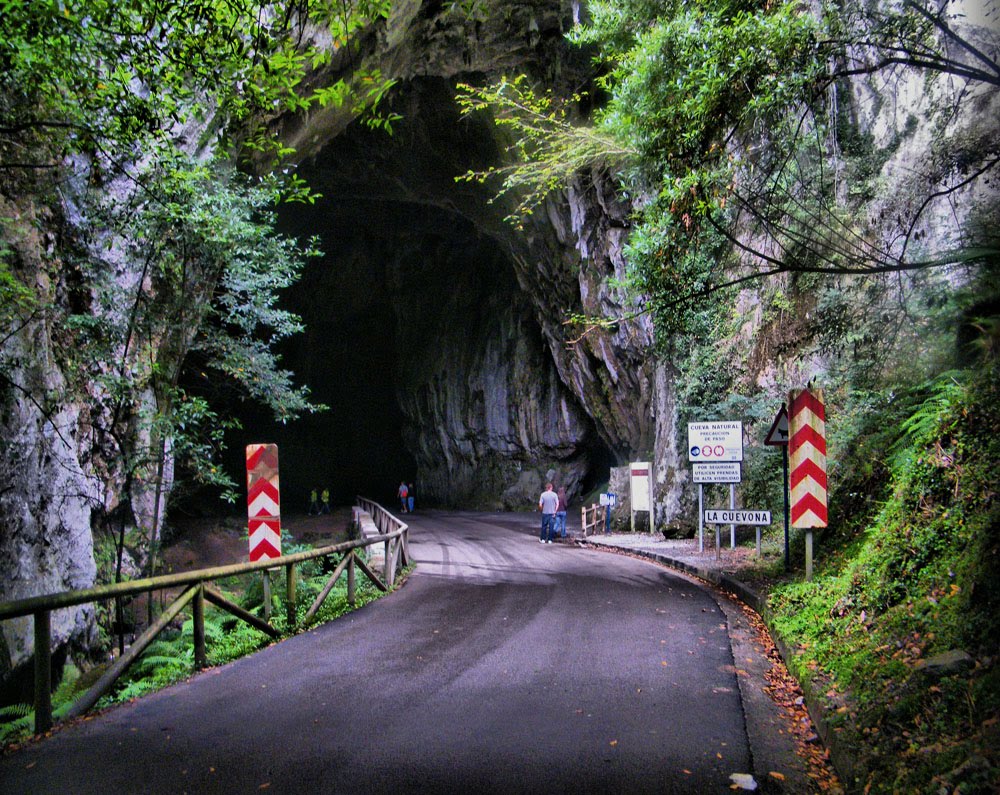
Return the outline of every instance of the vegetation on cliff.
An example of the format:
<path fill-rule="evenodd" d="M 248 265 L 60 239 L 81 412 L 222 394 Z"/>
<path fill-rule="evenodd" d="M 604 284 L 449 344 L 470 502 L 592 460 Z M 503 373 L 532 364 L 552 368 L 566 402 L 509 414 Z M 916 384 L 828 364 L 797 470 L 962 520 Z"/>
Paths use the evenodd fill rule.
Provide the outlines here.
<path fill-rule="evenodd" d="M 798 3 L 741 3 L 715 0 L 698 4 L 593 3 L 590 18 L 570 35 L 592 49 L 602 72 L 594 87 L 590 119 L 579 119 L 580 97 L 561 101 L 520 77 L 459 90 L 466 112 L 490 111 L 514 138 L 511 162 L 495 170 L 466 174 L 463 179 L 501 179 L 515 221 L 540 206 L 554 185 L 584 180 L 595 169 L 612 175 L 634 210 L 627 252 L 632 286 L 655 319 L 660 353 L 675 367 L 680 420 L 742 418 L 752 438 L 762 437 L 786 389 L 816 378 L 827 393 L 832 519 L 820 542 L 821 568 L 812 583 L 766 571 L 775 629 L 793 654 L 799 676 L 822 683 L 842 749 L 858 763 L 856 786 L 872 792 L 989 791 L 1000 777 L 995 750 L 1000 693 L 996 666 L 997 554 L 996 337 L 1000 258 L 995 114 L 1000 73 L 995 36 L 946 4 L 836 4 L 811 12 Z M 744 467 L 741 504 L 780 504 L 778 459 L 751 445 Z M 575 317 L 582 333 L 627 322 L 629 318 Z M 965 662 L 942 672 L 934 658 L 943 652 Z M 898 102 L 903 110 L 886 124 L 883 106 Z"/>
<path fill-rule="evenodd" d="M 57 467 L 77 471 L 88 483 L 70 486 L 118 539 L 117 577 L 122 576 L 126 530 L 140 528 L 139 556 L 154 564 L 159 521 L 177 462 L 194 478 L 231 490 L 234 484 L 217 462 L 224 431 L 233 421 L 218 415 L 218 392 L 237 392 L 263 402 L 281 421 L 318 408 L 281 364 L 274 346 L 302 328 L 296 316 L 277 307 L 278 293 L 294 282 L 316 247 L 277 234 L 273 209 L 278 203 L 314 199 L 294 170 L 277 166 L 289 152 L 267 125 L 276 117 L 313 106 L 344 105 L 373 125 L 387 128 L 393 119 L 372 110 L 390 84 L 376 73 L 364 72 L 306 90 L 304 76 L 354 48 L 357 28 L 386 13 L 385 3 L 373 2 L 333 8 L 292 0 L 274 5 L 233 2 L 77 2 L 0 3 L 0 321 L 0 391 L 6 425 L 26 425 L 15 413 L 31 414 L 40 431 L 30 440 L 14 427 L 4 446 L 60 444 Z M 65 495 L 38 495 L 25 468 L 10 474 L 9 511 L 41 498 L 38 510 Z M 81 405 L 86 464 L 77 464 L 63 410 Z M 307 41 L 306 29 L 334 43 Z"/>

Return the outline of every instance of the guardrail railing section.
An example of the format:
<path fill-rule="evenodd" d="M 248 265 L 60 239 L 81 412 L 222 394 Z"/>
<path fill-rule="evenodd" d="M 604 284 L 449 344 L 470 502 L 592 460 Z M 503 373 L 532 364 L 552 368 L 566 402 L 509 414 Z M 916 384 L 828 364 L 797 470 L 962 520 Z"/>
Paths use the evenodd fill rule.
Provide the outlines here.
<path fill-rule="evenodd" d="M 48 594 L 0 604 L 0 621 L 31 615 L 34 622 L 34 694 L 35 732 L 40 734 L 50 730 L 53 724 L 52 702 L 51 612 L 56 609 L 187 586 L 158 617 L 69 709 L 64 718 L 69 719 L 83 714 L 99 700 L 184 609 L 189 608 L 192 616 L 195 670 L 207 665 L 204 613 L 206 601 L 276 639 L 282 634 L 267 621 L 231 602 L 208 584 L 223 578 L 284 568 L 286 575 L 287 626 L 296 627 L 296 566 L 301 562 L 340 555 L 340 559 L 326 583 L 304 616 L 303 625 L 311 622 L 341 576 L 346 572 L 348 603 L 353 606 L 356 601 L 355 575 L 358 568 L 379 590 L 388 591 L 393 587 L 396 571 L 408 565 L 408 526 L 374 501 L 359 496 L 355 517 L 367 517 L 360 538 L 316 549 L 252 563 L 242 563 L 101 586 L 89 589 Z M 383 545 L 384 563 L 380 577 L 357 551 Z"/>
<path fill-rule="evenodd" d="M 605 513 L 607 506 L 595 504 L 589 507 L 585 506 L 581 507 L 582 532 L 584 537 L 599 531 L 603 531 L 606 520 Z"/>

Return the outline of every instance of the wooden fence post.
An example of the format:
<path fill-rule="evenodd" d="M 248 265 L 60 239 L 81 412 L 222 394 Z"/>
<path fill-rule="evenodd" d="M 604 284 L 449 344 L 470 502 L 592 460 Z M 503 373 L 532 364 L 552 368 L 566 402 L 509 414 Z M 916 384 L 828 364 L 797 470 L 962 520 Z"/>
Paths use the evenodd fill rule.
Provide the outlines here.
<path fill-rule="evenodd" d="M 52 727 L 51 682 L 50 611 L 46 610 L 41 610 L 34 613 L 34 643 L 35 671 L 34 699 L 35 719 L 35 733 L 40 734 L 49 731 Z"/>
<path fill-rule="evenodd" d="M 347 573 L 347 599 L 350 606 L 355 606 L 356 600 L 355 557 L 354 551 L 352 550 L 348 552 L 349 559 Z"/>
<path fill-rule="evenodd" d="M 286 566 L 286 612 L 287 628 L 290 629 L 296 625 L 296 602 L 297 594 L 296 567 L 294 563 L 291 563 Z"/>
<path fill-rule="evenodd" d="M 196 671 L 207 667 L 207 658 L 205 636 L 205 625 L 204 621 L 205 605 L 204 583 L 198 585 L 194 595 L 192 615 L 194 652 L 194 665 Z"/>
<path fill-rule="evenodd" d="M 383 579 L 387 589 L 391 589 L 393 584 L 393 556 L 393 551 L 390 542 L 386 541 L 384 545 L 384 574 Z"/>
<path fill-rule="evenodd" d="M 266 622 L 270 622 L 272 606 L 271 601 L 271 591 L 270 570 L 264 569 L 262 573 L 263 601 L 263 617 Z"/>

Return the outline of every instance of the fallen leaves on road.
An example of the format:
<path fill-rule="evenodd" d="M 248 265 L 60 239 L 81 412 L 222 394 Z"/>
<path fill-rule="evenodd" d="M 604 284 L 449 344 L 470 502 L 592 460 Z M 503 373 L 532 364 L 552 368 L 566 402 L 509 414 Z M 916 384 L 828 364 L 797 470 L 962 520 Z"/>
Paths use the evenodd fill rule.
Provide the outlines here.
<path fill-rule="evenodd" d="M 797 682 L 788 671 L 761 617 L 747 606 L 737 602 L 744 613 L 770 665 L 765 677 L 768 683 L 764 688 L 770 697 L 781 709 L 786 720 L 789 732 L 795 738 L 797 754 L 806 762 L 808 769 L 807 775 L 815 783 L 817 791 L 825 793 L 843 793 L 844 789 L 830 763 L 828 750 L 821 745 L 805 706 L 802 691 Z M 784 775 L 772 770 L 768 775 L 779 781 L 784 781 Z"/>

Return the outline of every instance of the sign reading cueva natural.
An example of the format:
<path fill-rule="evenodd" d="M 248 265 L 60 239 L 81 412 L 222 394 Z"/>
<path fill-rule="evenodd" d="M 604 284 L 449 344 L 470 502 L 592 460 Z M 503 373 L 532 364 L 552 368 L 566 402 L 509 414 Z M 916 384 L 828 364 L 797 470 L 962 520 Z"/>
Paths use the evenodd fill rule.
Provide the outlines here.
<path fill-rule="evenodd" d="M 246 447 L 246 465 L 247 471 L 249 556 L 250 562 L 281 557 L 280 505 L 278 467 L 278 449 L 276 444 L 251 444 Z"/>
<path fill-rule="evenodd" d="M 743 458 L 743 442 L 742 421 L 717 421 L 715 422 L 696 422 L 688 423 L 688 438 L 689 460 L 693 462 L 741 462 Z"/>

